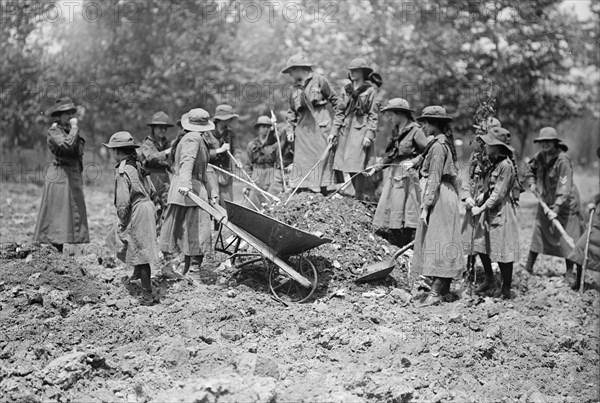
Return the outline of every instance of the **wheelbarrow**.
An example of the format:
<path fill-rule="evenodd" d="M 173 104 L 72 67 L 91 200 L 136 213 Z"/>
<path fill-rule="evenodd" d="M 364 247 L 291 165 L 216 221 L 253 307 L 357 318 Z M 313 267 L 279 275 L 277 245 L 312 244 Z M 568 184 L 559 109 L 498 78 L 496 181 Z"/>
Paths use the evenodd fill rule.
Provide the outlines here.
<path fill-rule="evenodd" d="M 215 245 L 215 250 L 227 254 L 232 264 L 238 271 L 248 266 L 262 262 L 266 262 L 270 290 L 277 300 L 284 302 L 303 302 L 310 298 L 316 289 L 318 278 L 317 269 L 304 253 L 321 245 L 332 242 L 332 240 L 303 231 L 260 213 L 235 203 L 226 201 L 226 209 L 203 200 L 198 196 L 189 192 L 188 197 L 197 205 L 209 214 L 220 223 L 219 230 Z M 251 246 L 254 251 L 242 251 L 240 247 L 243 241 Z M 234 236 L 226 239 L 223 235 L 223 228 L 227 228 Z"/>

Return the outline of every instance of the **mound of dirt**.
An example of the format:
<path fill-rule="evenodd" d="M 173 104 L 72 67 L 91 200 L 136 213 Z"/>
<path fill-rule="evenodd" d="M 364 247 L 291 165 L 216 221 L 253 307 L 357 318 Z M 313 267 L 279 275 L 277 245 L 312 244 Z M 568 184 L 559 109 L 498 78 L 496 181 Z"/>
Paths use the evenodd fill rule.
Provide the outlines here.
<path fill-rule="evenodd" d="M 361 273 L 366 266 L 389 257 L 396 248 L 380 235 L 373 233 L 372 222 L 375 207 L 365 204 L 348 197 L 335 196 L 330 199 L 319 194 L 305 192 L 296 195 L 287 205 L 276 205 L 268 207 L 264 213 L 294 227 L 334 240 L 332 243 L 323 245 L 311 252 L 313 256 L 317 256 L 324 259 L 334 271 L 334 278 L 341 280 L 352 278 Z"/>

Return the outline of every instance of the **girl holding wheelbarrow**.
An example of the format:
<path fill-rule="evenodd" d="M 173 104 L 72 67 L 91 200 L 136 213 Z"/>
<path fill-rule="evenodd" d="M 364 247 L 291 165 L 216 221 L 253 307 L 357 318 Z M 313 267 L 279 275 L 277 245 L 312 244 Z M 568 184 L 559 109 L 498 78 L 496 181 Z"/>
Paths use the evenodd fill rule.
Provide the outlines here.
<path fill-rule="evenodd" d="M 416 232 L 414 253 L 412 262 L 413 276 L 428 276 L 433 278 L 432 290 L 422 305 L 431 305 L 440 303 L 443 296 L 449 296 L 452 279 L 460 277 L 464 271 L 464 260 L 460 236 L 459 187 L 459 173 L 453 134 L 449 124 L 452 119 L 441 106 L 427 106 L 416 120 L 422 124 L 424 134 L 434 137 L 424 152 L 424 159 L 420 170 L 423 186 L 422 208 Z"/>
<path fill-rule="evenodd" d="M 421 154 L 425 149 L 429 141 L 420 126 L 414 121 L 413 111 L 406 100 L 399 98 L 394 98 L 380 111 L 393 125 L 392 134 L 382 160 L 380 164 L 368 170 L 365 175 L 370 176 L 386 168 L 382 193 L 374 216 L 373 225 L 377 228 L 389 228 L 392 234 L 393 242 L 396 246 L 401 247 L 411 242 L 414 238 L 419 218 L 419 208 L 421 203 L 418 174 L 414 167 L 420 164 L 423 158 Z"/>
<path fill-rule="evenodd" d="M 191 191 L 204 200 L 208 201 L 207 180 L 206 176 L 208 163 L 210 156 L 208 146 L 202 134 L 215 128 L 214 124 L 210 119 L 209 113 L 203 109 L 198 108 L 191 110 L 182 116 L 181 120 L 182 130 L 172 145 L 174 159 L 172 167 L 173 172 L 168 198 L 168 204 L 163 225 L 161 229 L 159 245 L 162 253 L 174 253 L 179 252 L 184 254 L 184 275 L 192 268 L 199 271 L 205 253 L 210 251 L 212 246 L 211 237 L 211 220 L 210 215 L 185 196 Z M 219 189 L 212 189 L 215 193 L 213 197 L 216 202 Z"/>
<path fill-rule="evenodd" d="M 155 189 L 149 177 L 149 172 L 145 171 L 137 158 L 136 149 L 140 146 L 135 144 L 132 135 L 124 130 L 112 135 L 109 141 L 103 145 L 110 149 L 116 162 L 114 203 L 119 220 L 119 224 L 115 232 L 109 235 L 108 244 L 115 247 L 117 257 L 123 262 L 134 266 L 134 273 L 127 281 L 140 279 L 143 291 L 140 299 L 143 304 L 152 304 L 158 300 L 152 296 L 151 271 L 151 264 L 157 263 L 159 254 L 156 238 L 156 208 L 151 198 L 155 193 Z"/>
<path fill-rule="evenodd" d="M 494 277 L 491 262 L 498 262 L 502 279 L 502 288 L 493 295 L 507 300 L 511 298 L 511 288 L 513 269 L 513 263 L 519 259 L 519 241 L 517 219 L 517 209 L 518 201 L 514 197 L 513 190 L 517 184 L 517 172 L 513 160 L 514 149 L 509 145 L 510 139 L 510 134 L 508 130 L 498 127 L 489 129 L 487 134 L 478 136 L 485 144 L 485 151 L 492 166 L 487 171 L 483 179 L 483 194 L 476 200 L 474 205 L 466 205 L 475 221 L 474 232 L 473 251 L 479 255 L 485 271 L 485 278 L 483 284 L 475 291 L 481 293 L 495 288 Z"/>
<path fill-rule="evenodd" d="M 567 154 L 568 148 L 559 137 L 555 129 L 551 127 L 541 128 L 538 138 L 534 139 L 534 143 L 540 143 L 542 150 L 532 158 L 529 164 L 530 171 L 528 177 L 529 188 L 543 202 L 550 208 L 545 212 L 541 204 L 539 205 L 528 258 L 525 268 L 529 273 L 533 273 L 533 268 L 539 253 L 565 258 L 566 272 L 565 277 L 567 281 L 572 279 L 574 262 L 567 258 L 572 251 L 572 247 L 552 222 L 556 219 L 562 225 L 567 235 L 573 239 L 579 239 L 583 231 L 579 192 L 573 181 L 573 165 L 571 159 Z"/>

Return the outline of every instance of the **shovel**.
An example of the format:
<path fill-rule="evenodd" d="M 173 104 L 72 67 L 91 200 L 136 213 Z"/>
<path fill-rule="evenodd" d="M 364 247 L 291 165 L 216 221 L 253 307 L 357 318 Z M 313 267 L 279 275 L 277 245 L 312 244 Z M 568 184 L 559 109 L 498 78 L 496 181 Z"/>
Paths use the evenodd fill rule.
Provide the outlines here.
<path fill-rule="evenodd" d="M 414 243 L 414 240 L 404 246 L 395 253 L 394 254 L 391 259 L 373 264 L 367 267 L 365 274 L 355 280 L 357 282 L 363 282 L 370 281 L 386 277 L 394 268 L 396 263 L 396 258 L 409 249 L 413 247 Z"/>

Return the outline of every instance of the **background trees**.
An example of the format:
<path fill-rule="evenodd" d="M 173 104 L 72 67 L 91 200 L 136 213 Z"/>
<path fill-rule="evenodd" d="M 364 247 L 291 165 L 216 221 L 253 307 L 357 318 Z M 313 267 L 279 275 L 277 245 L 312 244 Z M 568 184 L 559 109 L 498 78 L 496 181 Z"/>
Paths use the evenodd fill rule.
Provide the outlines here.
<path fill-rule="evenodd" d="M 523 155 L 530 151 L 526 148 L 541 126 L 562 124 L 563 132 L 584 163 L 598 144 L 598 38 L 599 5 L 592 3 L 589 17 L 576 16 L 558 0 L 480 2 L 469 0 L 444 0 L 436 2 L 405 2 L 370 0 L 334 1 L 330 2 L 294 1 L 269 2 L 120 0 L 109 3 L 85 1 L 71 9 L 62 3 L 23 1 L 3 5 L 0 30 L 2 93 L 1 133 L 3 148 L 28 147 L 43 141 L 46 121 L 43 113 L 57 95 L 70 95 L 87 109 L 83 125 L 93 145 L 125 127 L 140 139 L 146 134 L 145 121 L 159 108 L 176 117 L 199 104 L 212 112 L 219 102 L 232 103 L 241 114 L 239 129 L 249 139 L 252 134 L 251 125 L 257 115 L 285 109 L 288 78 L 279 73 L 288 55 L 304 50 L 339 89 L 344 84 L 348 60 L 360 54 L 373 62 L 383 77 L 382 98 L 406 97 L 418 111 L 427 104 L 444 104 L 456 118 L 456 133 L 471 137 L 473 117 L 479 98 L 491 95 L 495 99 L 498 118 L 513 132 L 517 149 Z M 584 140 L 589 146 L 577 147 Z"/>

